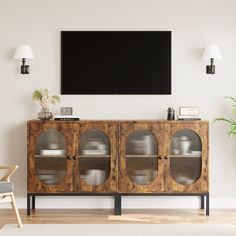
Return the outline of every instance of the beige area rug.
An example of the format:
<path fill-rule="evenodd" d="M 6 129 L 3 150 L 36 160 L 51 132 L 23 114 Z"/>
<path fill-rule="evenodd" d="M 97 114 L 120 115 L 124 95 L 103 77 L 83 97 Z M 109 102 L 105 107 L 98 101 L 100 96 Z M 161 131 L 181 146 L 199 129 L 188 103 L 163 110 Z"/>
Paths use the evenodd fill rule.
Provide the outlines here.
<path fill-rule="evenodd" d="M 25 224 L 23 228 L 19 228 L 14 225 L 5 225 L 0 231 L 0 236 L 65 236 L 132 236 L 236 236 L 236 226 L 228 225 L 204 224 Z"/>

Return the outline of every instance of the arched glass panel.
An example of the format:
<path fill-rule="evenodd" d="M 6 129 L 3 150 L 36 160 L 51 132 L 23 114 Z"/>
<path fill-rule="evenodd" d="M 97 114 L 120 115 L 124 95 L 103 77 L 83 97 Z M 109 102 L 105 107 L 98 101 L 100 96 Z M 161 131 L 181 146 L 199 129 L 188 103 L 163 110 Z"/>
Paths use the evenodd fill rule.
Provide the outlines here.
<path fill-rule="evenodd" d="M 157 153 L 158 155 L 157 141 L 153 133 L 148 130 L 144 129 L 140 129 L 135 131 L 128 136 L 126 148 L 126 170 L 127 174 L 132 182 L 139 185 L 143 185 L 147 184 L 155 179 L 157 175 L 158 168 Z"/>
<path fill-rule="evenodd" d="M 36 161 L 35 162 L 36 175 L 41 182 L 46 185 L 54 185 L 60 183 L 66 175 L 67 168 L 66 153 L 66 141 L 62 133 L 55 129 L 47 129 L 41 133 L 38 137 L 36 141 L 36 145 L 35 150 L 36 150 L 35 157 Z"/>
<path fill-rule="evenodd" d="M 201 175 L 202 157 L 202 145 L 201 140 L 198 134 L 191 130 L 187 129 L 183 129 L 176 132 L 172 138 L 171 142 L 170 153 L 170 173 L 173 179 L 178 183 L 184 185 L 189 185 L 197 181 Z"/>
<path fill-rule="evenodd" d="M 79 157 L 79 170 L 80 178 L 86 183 L 90 185 L 99 185 L 105 182 L 108 177 L 109 177 L 110 173 L 111 150 L 110 143 L 108 136 L 102 131 L 98 129 L 91 129 L 81 136 L 80 140 Z"/>

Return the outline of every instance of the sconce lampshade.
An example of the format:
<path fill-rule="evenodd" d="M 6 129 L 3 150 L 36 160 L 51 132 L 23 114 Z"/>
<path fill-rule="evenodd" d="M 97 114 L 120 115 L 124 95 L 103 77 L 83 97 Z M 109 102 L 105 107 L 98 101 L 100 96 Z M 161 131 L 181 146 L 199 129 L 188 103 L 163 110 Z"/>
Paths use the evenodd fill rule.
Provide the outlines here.
<path fill-rule="evenodd" d="M 14 59 L 21 59 L 25 58 L 26 59 L 33 59 L 34 57 L 33 53 L 32 52 L 31 47 L 28 45 L 23 45 L 19 46 L 16 50 L 14 57 Z"/>
<path fill-rule="evenodd" d="M 211 45 L 205 48 L 203 53 L 202 56 L 202 60 L 210 60 L 211 58 L 216 59 L 222 59 L 222 55 L 220 51 L 218 46 L 216 45 Z"/>

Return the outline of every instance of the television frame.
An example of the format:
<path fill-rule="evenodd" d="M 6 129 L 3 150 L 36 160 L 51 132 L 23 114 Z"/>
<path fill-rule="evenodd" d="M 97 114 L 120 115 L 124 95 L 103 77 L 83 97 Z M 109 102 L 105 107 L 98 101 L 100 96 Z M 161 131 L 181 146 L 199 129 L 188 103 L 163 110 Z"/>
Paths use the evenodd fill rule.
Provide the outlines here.
<path fill-rule="evenodd" d="M 76 31 L 70 30 L 68 31 L 66 30 L 62 31 L 61 32 L 61 75 L 61 80 L 60 89 L 61 95 L 171 95 L 172 93 L 172 31 L 168 30 L 165 31 L 161 30 L 162 31 L 154 30 L 147 30 L 131 31 L 119 30 L 121 31 L 116 31 L 106 30 L 108 31 L 100 30 L 87 30 L 89 31 L 83 30 L 74 30 Z M 170 33 L 170 84 L 169 91 L 166 93 L 65 93 L 63 90 L 63 79 L 64 81 L 63 74 L 63 33 L 67 33 L 65 32 L 166 32 Z"/>

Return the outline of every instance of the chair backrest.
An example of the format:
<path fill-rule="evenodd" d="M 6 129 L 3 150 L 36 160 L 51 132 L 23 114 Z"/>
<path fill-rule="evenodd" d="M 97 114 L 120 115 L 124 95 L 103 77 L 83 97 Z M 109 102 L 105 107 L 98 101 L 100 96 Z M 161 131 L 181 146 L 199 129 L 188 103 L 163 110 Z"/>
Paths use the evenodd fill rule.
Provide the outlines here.
<path fill-rule="evenodd" d="M 18 166 L 16 165 L 12 166 L 0 166 L 0 170 L 3 169 L 8 170 L 8 171 L 0 180 L 1 181 L 5 181 L 10 182 L 10 178 L 14 172 L 18 169 Z"/>

